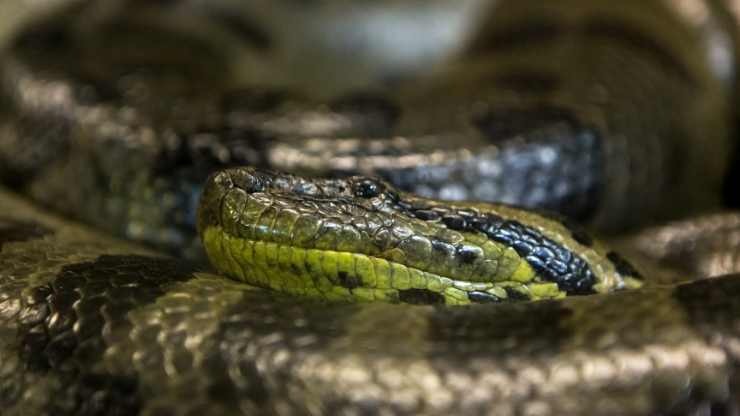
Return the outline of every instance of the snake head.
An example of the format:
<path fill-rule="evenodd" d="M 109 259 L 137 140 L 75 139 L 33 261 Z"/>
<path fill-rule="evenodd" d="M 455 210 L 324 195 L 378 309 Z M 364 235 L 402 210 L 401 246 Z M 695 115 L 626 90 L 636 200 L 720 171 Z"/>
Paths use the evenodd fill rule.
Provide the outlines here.
<path fill-rule="evenodd" d="M 208 181 L 200 204 L 198 227 L 209 258 L 219 271 L 248 283 L 298 294 L 345 300 L 379 300 L 395 302 L 464 304 L 474 302 L 547 299 L 609 291 L 624 288 L 636 272 L 622 263 L 616 265 L 598 244 L 551 218 L 505 205 L 458 203 L 421 198 L 400 192 L 382 180 L 360 176 L 338 179 L 316 179 L 251 168 L 235 168 L 216 173 Z"/>

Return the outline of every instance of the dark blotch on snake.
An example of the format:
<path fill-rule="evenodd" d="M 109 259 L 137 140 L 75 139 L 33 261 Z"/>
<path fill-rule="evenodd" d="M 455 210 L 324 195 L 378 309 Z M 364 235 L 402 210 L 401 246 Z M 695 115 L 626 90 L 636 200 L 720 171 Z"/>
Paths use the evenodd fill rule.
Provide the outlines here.
<path fill-rule="evenodd" d="M 433 255 L 441 255 L 447 257 L 452 257 L 455 255 L 456 251 L 455 247 L 451 244 L 446 242 L 435 239 L 432 239 L 431 242 L 432 249 L 435 254 Z"/>
<path fill-rule="evenodd" d="M 399 301 L 404 303 L 424 305 L 431 304 L 445 304 L 444 295 L 425 289 L 407 289 L 398 291 Z"/>
<path fill-rule="evenodd" d="M 41 374 L 54 373 L 64 387 L 55 394 L 65 396 L 53 401 L 64 404 L 64 408 L 51 408 L 49 414 L 137 414 L 140 408 L 139 384 L 136 378 L 124 373 L 116 373 L 99 366 L 106 349 L 106 342 L 90 342 L 103 334 L 108 326 L 124 325 L 129 322 L 127 317 L 130 311 L 149 305 L 166 292 L 168 286 L 193 278 L 191 269 L 178 261 L 144 256 L 121 256 L 105 255 L 93 261 L 66 265 L 49 283 L 32 289 L 23 313 L 28 317 L 18 330 L 19 349 L 26 369 Z"/>
<path fill-rule="evenodd" d="M 453 212 L 443 214 L 441 221 L 448 228 L 453 230 L 484 233 L 489 239 L 513 248 L 521 258 L 525 259 L 536 272 L 546 280 L 557 283 L 559 288 L 572 295 L 594 294 L 593 286 L 596 280 L 587 262 L 574 254 L 568 249 L 533 228 L 516 221 L 508 220 L 493 214 L 480 214 L 474 211 L 458 210 Z M 472 263 L 477 257 L 478 253 L 474 250 L 457 247 L 455 254 L 463 264 Z M 406 216 L 417 218 L 412 206 L 401 210 Z M 398 201 L 397 205 L 403 205 L 405 201 Z"/>
<path fill-rule="evenodd" d="M 567 224 L 563 224 L 568 228 L 571 233 L 571 235 L 575 241 L 582 245 L 586 247 L 591 247 L 594 241 L 592 237 L 587 233 L 583 230 L 576 228 L 572 228 Z"/>
<path fill-rule="evenodd" d="M 424 221 L 435 221 L 439 219 L 439 215 L 436 211 L 421 209 L 423 210 L 418 210 L 414 211 L 414 216 L 415 214 L 416 218 L 420 219 Z"/>
<path fill-rule="evenodd" d="M 579 257 L 574 255 L 566 248 L 543 235 L 538 231 L 516 221 L 508 220 L 492 215 L 488 215 L 473 222 L 475 229 L 486 234 L 491 240 L 511 246 L 516 252 L 530 264 L 535 271 L 548 281 L 556 282 L 559 288 L 570 294 L 592 294 L 595 278 L 587 263 Z"/>
<path fill-rule="evenodd" d="M 467 223 L 465 219 L 460 216 L 454 215 L 445 215 L 442 220 L 446 227 L 452 230 L 461 231 L 465 230 L 467 227 Z"/>
<path fill-rule="evenodd" d="M 508 298 L 507 297 L 508 300 L 517 301 L 525 301 L 530 299 L 524 294 L 514 289 L 507 287 L 503 289 L 506 291 Z"/>
<path fill-rule="evenodd" d="M 478 257 L 479 251 L 471 247 L 467 246 L 460 246 L 456 248 L 456 255 L 462 264 L 470 264 L 474 262 Z"/>
<path fill-rule="evenodd" d="M 338 273 L 339 285 L 345 288 L 352 289 L 359 287 L 361 283 L 357 276 L 351 275 L 344 271 L 339 271 Z"/>
<path fill-rule="evenodd" d="M 477 291 L 468 292 L 468 298 L 471 302 L 478 303 L 497 303 L 501 301 L 501 299 L 491 294 L 484 292 Z"/>

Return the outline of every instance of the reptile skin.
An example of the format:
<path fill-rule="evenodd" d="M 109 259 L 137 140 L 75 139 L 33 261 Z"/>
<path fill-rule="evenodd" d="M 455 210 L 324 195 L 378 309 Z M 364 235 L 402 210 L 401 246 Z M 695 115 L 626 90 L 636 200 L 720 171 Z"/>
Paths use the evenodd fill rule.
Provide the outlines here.
<path fill-rule="evenodd" d="M 708 9 L 702 22 L 669 9 L 660 1 L 617 7 L 608 2 L 577 2 L 573 6 L 551 6 L 500 1 L 454 65 L 439 65 L 391 90 L 371 85 L 324 99 L 305 89 L 265 85 L 257 80 L 232 80 L 231 46 L 251 45 L 248 38 L 213 46 L 221 38 L 194 28 L 188 32 L 170 27 L 168 6 L 141 7 L 141 13 L 103 13 L 93 6 L 65 9 L 18 32 L 6 50 L 1 71 L 6 108 L 0 141 L 0 178 L 44 205 L 120 236 L 198 258 L 195 230 L 195 206 L 203 181 L 217 168 L 248 165 L 319 176 L 360 174 L 380 175 L 402 189 L 430 197 L 495 201 L 557 211 L 602 229 L 618 230 L 628 226 L 682 215 L 718 205 L 722 178 L 729 160 L 732 88 L 705 51 L 710 47 L 732 59 L 734 32 Z M 192 55 L 206 57 L 193 63 Z"/>
<path fill-rule="evenodd" d="M 195 414 L 515 414 L 704 414 L 737 411 L 735 392 L 740 340 L 740 277 L 731 276 L 682 284 L 561 300 L 451 308 L 407 305 L 322 303 L 261 290 L 217 276 L 197 272 L 175 260 L 161 257 L 47 215 L 5 192 L 0 199 L 3 214 L 0 231 L 0 397 L 4 414 Z"/>
<path fill-rule="evenodd" d="M 566 296 L 609 292 L 642 286 L 642 275 L 616 252 L 610 251 L 575 225 L 566 226 L 561 220 L 499 204 L 436 201 L 402 193 L 382 181 L 365 177 L 326 180 L 305 178 L 250 168 L 237 168 L 216 173 L 206 184 L 199 208 L 199 232 L 209 259 L 218 271 L 252 284 L 294 294 L 332 299 L 426 303 L 466 304 L 518 300 L 558 299 Z"/>
<path fill-rule="evenodd" d="M 568 241 L 570 255 L 618 272 L 611 278 L 554 279 L 556 263 L 538 260 L 516 237 L 509 247 L 537 284 L 554 283 L 560 293 L 519 298 L 558 298 L 518 303 L 503 302 L 518 296 L 494 287 L 466 292 L 464 300 L 481 304 L 449 307 L 441 305 L 331 303 L 306 297 L 293 297 L 217 276 L 201 263 L 204 254 L 195 232 L 196 206 L 209 173 L 236 164 L 279 169 L 305 175 L 380 175 L 398 188 L 432 198 L 488 200 L 553 210 L 601 230 L 616 230 L 716 208 L 733 147 L 735 42 L 737 38 L 732 1 L 465 1 L 465 13 L 452 14 L 473 29 L 439 44 L 439 51 L 404 66 L 400 60 L 341 59 L 356 44 L 349 42 L 337 51 L 325 38 L 320 57 L 304 46 L 317 41 L 310 33 L 351 34 L 370 21 L 357 11 L 401 11 L 403 2 L 275 1 L 275 8 L 226 0 L 210 3 L 64 0 L 30 7 L 29 20 L 17 26 L 2 52 L 0 64 L 0 179 L 14 190 L 49 208 L 117 236 L 173 253 L 167 257 L 51 216 L 5 190 L 0 192 L 0 412 L 7 414 L 738 414 L 738 358 L 740 358 L 740 275 L 707 276 L 738 271 L 736 213 L 644 230 L 625 245 L 648 265 L 644 285 L 626 284 L 618 266 L 627 267 L 600 249 L 592 256 L 571 225 L 522 210 L 515 217 L 537 218 L 515 229 L 520 236 L 537 230 L 540 243 Z M 392 207 L 393 212 L 427 222 L 431 209 Z M 464 205 L 430 201 L 461 218 Z M 429 2 L 427 11 L 453 10 L 445 0 Z M 223 255 L 206 246 L 217 269 L 224 269 Z M 290 31 L 311 41 L 285 41 Z M 295 196 L 292 209 L 310 199 Z M 408 292 L 384 300 L 406 301 Z M 214 212 L 208 197 L 201 212 Z M 499 228 L 485 235 L 503 239 Z M 469 249 L 451 259 L 471 258 Z M 364 248 L 367 240 L 347 241 Z"/>

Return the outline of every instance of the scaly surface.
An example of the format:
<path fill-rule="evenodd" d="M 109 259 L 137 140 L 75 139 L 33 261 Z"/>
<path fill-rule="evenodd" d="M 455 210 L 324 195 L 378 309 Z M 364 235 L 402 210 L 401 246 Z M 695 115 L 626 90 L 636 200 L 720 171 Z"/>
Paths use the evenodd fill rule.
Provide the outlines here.
<path fill-rule="evenodd" d="M 737 346 L 740 341 L 740 276 L 560 300 L 456 307 L 349 303 L 325 303 L 275 293 L 193 270 L 179 261 L 152 255 L 149 251 L 95 234 L 91 230 L 48 216 L 6 192 L 0 193 L 0 323 L 0 402 L 6 415 L 125 414 L 342 414 L 537 414 L 610 415 L 731 411 L 736 408 Z"/>
<path fill-rule="evenodd" d="M 252 284 L 298 294 L 334 299 L 381 300 L 395 302 L 460 304 L 509 300 L 533 300 L 591 293 L 602 293 L 641 285 L 639 273 L 617 254 L 608 250 L 580 229 L 538 214 L 502 205 L 478 203 L 454 203 L 425 199 L 402 193 L 382 181 L 364 177 L 324 180 L 307 178 L 250 168 L 236 168 L 216 174 L 207 182 L 199 210 L 199 225 L 205 249 L 213 265 L 220 271 Z"/>
<path fill-rule="evenodd" d="M 313 35 L 330 33 L 330 41 L 351 39 L 367 21 L 363 6 L 396 13 L 403 2 L 274 1 L 283 18 L 259 19 L 261 1 L 166 2 L 62 0 L 42 3 L 3 51 L 0 178 L 41 203 L 115 234 L 197 257 L 194 208 L 206 176 L 216 168 L 245 164 L 317 174 L 378 173 L 402 188 L 433 197 L 495 200 L 557 210 L 600 227 L 615 228 L 715 206 L 730 144 L 737 31 L 731 2 L 651 2 L 501 0 L 471 10 L 482 19 L 450 68 L 419 66 L 411 78 L 436 72 L 427 82 L 401 84 L 403 92 L 363 93 L 324 99 L 282 84 L 280 75 L 305 72 L 310 85 L 328 93 L 325 68 L 350 80 L 355 73 L 342 49 L 360 53 L 349 43 L 327 61 L 311 55 L 314 49 L 285 45 L 283 34 L 292 33 L 315 46 Z M 370 414 L 673 414 L 732 413 L 737 411 L 738 280 L 737 276 L 555 300 L 460 307 L 324 303 L 277 294 L 209 275 L 49 217 L 4 193 L 0 198 L 0 400 L 4 414 Z M 467 221 L 475 205 L 443 217 L 447 232 L 511 239 L 504 251 L 493 238 L 474 249 L 436 257 L 426 277 L 451 275 L 451 262 L 493 251 L 503 280 L 522 275 L 527 291 L 560 269 L 538 233 L 530 248 L 531 222 Z M 595 279 L 555 280 L 559 291 L 578 291 L 607 284 L 609 271 L 624 263 L 609 255 L 606 260 L 582 258 Z M 400 250 L 413 258 L 377 257 L 371 263 L 410 270 L 422 270 L 429 236 Z M 264 267 L 285 264 L 277 242 L 252 242 L 252 253 L 265 252 Z M 580 237 L 548 222 L 544 228 L 557 249 Z M 473 300 L 505 295 L 470 266 L 470 285 L 489 284 Z M 437 210 L 411 207 L 403 221 L 434 222 Z M 728 258 L 737 263 L 737 240 L 720 238 Z M 233 224 L 215 232 L 216 239 L 241 238 Z M 337 266 L 324 267 L 331 284 L 342 283 Z M 582 257 L 591 249 L 582 241 L 565 251 Z M 381 69 L 377 79 L 408 81 Z M 405 274 L 383 283 L 406 288 Z M 227 264 L 237 254 L 221 241 Z M 412 13 L 397 21 L 412 24 L 420 14 Z M 448 0 L 424 4 L 449 8 Z M 297 11 L 311 19 L 289 19 Z M 297 50 L 304 60 L 291 61 Z"/>

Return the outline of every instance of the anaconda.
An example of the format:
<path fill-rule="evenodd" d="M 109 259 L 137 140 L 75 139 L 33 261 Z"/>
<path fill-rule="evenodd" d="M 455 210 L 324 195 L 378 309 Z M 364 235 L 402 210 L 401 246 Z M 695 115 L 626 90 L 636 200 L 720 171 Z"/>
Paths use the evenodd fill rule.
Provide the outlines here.
<path fill-rule="evenodd" d="M 638 287 L 642 284 L 639 272 L 613 251 L 608 252 L 583 231 L 537 214 L 502 205 L 435 201 L 401 193 L 381 181 L 359 176 L 348 179 L 318 180 L 243 168 L 221 172 L 208 181 L 202 198 L 198 224 L 206 251 L 216 269 L 252 284 L 299 295 L 334 299 L 420 303 L 468 304 L 474 302 L 551 299 Z"/>
<path fill-rule="evenodd" d="M 451 307 L 362 303 L 328 303 L 264 290 L 190 268 L 177 260 L 164 258 L 44 214 L 6 192 L 0 200 L 4 217 L 0 223 L 0 328 L 2 332 L 0 392 L 4 414 L 227 414 L 667 414 L 729 412 L 735 408 L 740 276 L 732 276 L 600 295 L 568 297 L 560 300 Z"/>
<path fill-rule="evenodd" d="M 701 260 L 686 265 L 650 246 L 642 253 L 662 258 L 685 278 L 662 282 L 649 268 L 643 285 L 630 265 L 561 217 L 478 203 L 446 202 L 407 195 L 376 179 L 311 179 L 244 168 L 215 175 L 200 209 L 201 232 L 215 267 L 250 282 L 292 292 L 293 296 L 256 288 L 48 216 L 7 193 L 2 193 L 0 227 L 0 403 L 9 414 L 464 414 L 717 414 L 737 412 L 738 276 L 700 280 Z M 492 200 L 554 210 L 604 230 L 715 208 L 732 141 L 736 29 L 730 4 L 706 1 L 622 3 L 596 1 L 466 3 L 468 16 L 482 15 L 450 63 L 398 69 L 378 58 L 380 79 L 359 82 L 336 58 L 321 64 L 347 77 L 325 85 L 315 82 L 320 71 L 309 71 L 309 83 L 282 84 L 295 61 L 272 79 L 269 70 L 232 70 L 249 48 L 253 62 L 268 62 L 282 53 L 278 35 L 292 32 L 269 24 L 294 22 L 296 34 L 331 32 L 348 15 L 356 30 L 369 20 L 356 10 L 398 10 L 400 2 L 371 6 L 359 2 L 276 2 L 275 21 L 257 7 L 223 1 L 209 5 L 163 2 L 124 11 L 125 1 L 101 4 L 70 1 L 20 27 L 2 55 L 3 133 L 0 137 L 0 175 L 6 183 L 44 205 L 123 237 L 138 240 L 192 259 L 203 258 L 195 236 L 196 203 L 208 174 L 219 168 L 243 164 L 315 175 L 379 174 L 401 188 L 434 198 Z M 722 256 L 725 266 L 712 271 L 730 272 L 737 263 L 734 214 L 726 214 L 674 252 L 685 259 L 703 250 L 683 249 L 698 240 Z M 381 303 L 327 302 L 319 298 L 385 300 Z M 487 303 L 454 307 L 402 303 Z M 451 10 L 443 0 L 424 10 Z M 241 178 L 224 192 L 224 178 Z M 688 229 L 668 226 L 667 235 Z"/>

